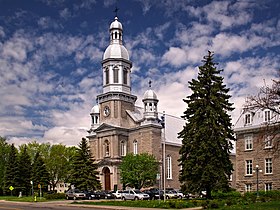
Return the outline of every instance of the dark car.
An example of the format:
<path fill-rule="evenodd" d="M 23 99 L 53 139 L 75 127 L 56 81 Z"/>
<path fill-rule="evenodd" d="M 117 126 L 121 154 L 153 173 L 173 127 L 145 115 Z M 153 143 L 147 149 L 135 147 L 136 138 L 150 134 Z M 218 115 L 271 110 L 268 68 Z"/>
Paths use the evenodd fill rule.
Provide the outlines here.
<path fill-rule="evenodd" d="M 163 193 L 164 192 L 155 188 L 151 188 L 153 189 L 146 190 L 142 191 L 150 196 L 150 200 L 158 200 L 159 198 L 162 199 L 164 198 Z"/>
<path fill-rule="evenodd" d="M 100 199 L 115 199 L 115 198 L 114 194 L 110 191 L 99 191 L 95 193 L 99 196 Z"/>
<path fill-rule="evenodd" d="M 97 199 L 100 199 L 100 194 L 96 193 L 98 192 L 88 191 L 84 191 L 85 197 L 85 199 L 91 200 L 95 199 L 99 200 Z"/>

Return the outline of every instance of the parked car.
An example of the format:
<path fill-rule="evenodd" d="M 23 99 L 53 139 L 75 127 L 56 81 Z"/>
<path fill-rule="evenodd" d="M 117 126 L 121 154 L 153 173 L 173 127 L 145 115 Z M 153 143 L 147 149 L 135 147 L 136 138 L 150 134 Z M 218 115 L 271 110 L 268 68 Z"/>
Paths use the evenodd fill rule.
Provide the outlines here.
<path fill-rule="evenodd" d="M 177 193 L 177 195 L 178 199 L 182 199 L 186 197 L 181 190 L 175 189 L 174 191 L 178 192 Z"/>
<path fill-rule="evenodd" d="M 144 190 L 143 193 L 145 193 L 149 195 L 150 196 L 150 200 L 158 200 L 159 198 L 162 199 L 164 198 L 163 193 L 163 191 L 156 188 L 152 188 L 148 190 Z"/>
<path fill-rule="evenodd" d="M 135 190 L 129 189 L 131 190 L 127 190 L 123 191 L 122 196 L 122 200 L 148 200 L 150 198 L 148 194 L 144 193 L 139 190 Z"/>
<path fill-rule="evenodd" d="M 99 195 L 100 199 L 115 199 L 115 197 L 111 191 L 97 191 L 96 193 Z"/>
<path fill-rule="evenodd" d="M 98 193 L 90 191 L 84 191 L 86 197 L 85 198 L 89 200 L 98 199 L 96 200 L 100 199 L 100 195 Z"/>
<path fill-rule="evenodd" d="M 165 195 L 166 195 L 166 199 L 177 199 L 178 197 L 177 192 L 174 190 L 166 190 Z"/>
<path fill-rule="evenodd" d="M 123 191 L 121 190 L 116 190 L 118 191 L 113 191 L 112 193 L 115 197 L 117 199 L 121 199 L 122 197 L 122 195 Z"/>
<path fill-rule="evenodd" d="M 67 200 L 72 199 L 76 200 L 77 199 L 85 199 L 86 197 L 85 193 L 82 192 L 78 189 L 71 189 L 67 191 L 65 195 Z"/>

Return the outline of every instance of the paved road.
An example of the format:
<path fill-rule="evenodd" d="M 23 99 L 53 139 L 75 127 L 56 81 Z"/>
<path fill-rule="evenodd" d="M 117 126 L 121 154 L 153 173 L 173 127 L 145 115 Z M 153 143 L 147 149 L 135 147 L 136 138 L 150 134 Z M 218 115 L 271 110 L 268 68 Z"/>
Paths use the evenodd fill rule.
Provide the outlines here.
<path fill-rule="evenodd" d="M 142 208 L 114 206 L 99 206 L 85 205 L 77 204 L 79 205 L 71 204 L 74 201 L 65 201 L 45 202 L 32 203 L 28 202 L 19 202 L 1 201 L 0 199 L 0 210 L 39 210 L 37 209 L 46 210 L 82 210 L 80 209 L 87 210 L 128 210 L 132 209 L 137 210 L 155 210 L 154 208 Z M 203 209 L 200 207 L 196 208 L 191 208 L 186 210 L 192 210 Z M 156 210 L 160 210 L 161 209 L 156 209 Z"/>

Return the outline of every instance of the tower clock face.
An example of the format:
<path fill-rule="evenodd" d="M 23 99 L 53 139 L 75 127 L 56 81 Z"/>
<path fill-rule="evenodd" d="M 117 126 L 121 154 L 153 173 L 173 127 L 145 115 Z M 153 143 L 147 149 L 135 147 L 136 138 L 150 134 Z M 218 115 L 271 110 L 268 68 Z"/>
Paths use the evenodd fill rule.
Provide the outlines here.
<path fill-rule="evenodd" d="M 107 106 L 105 106 L 103 113 L 105 117 L 106 117 L 110 115 L 110 108 Z"/>

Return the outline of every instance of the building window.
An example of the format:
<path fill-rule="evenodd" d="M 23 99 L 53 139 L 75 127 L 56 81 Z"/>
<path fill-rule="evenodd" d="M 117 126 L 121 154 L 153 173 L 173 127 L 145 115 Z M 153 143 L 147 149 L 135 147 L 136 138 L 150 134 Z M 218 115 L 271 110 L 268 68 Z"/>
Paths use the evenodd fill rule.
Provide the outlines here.
<path fill-rule="evenodd" d="M 134 140 L 133 143 L 133 154 L 136 155 L 138 154 L 138 144 L 137 140 Z"/>
<path fill-rule="evenodd" d="M 109 145 L 109 141 L 107 140 L 105 140 L 104 144 L 104 148 L 105 152 L 103 153 L 105 153 L 105 157 L 108 157 L 110 154 Z"/>
<path fill-rule="evenodd" d="M 245 150 L 252 150 L 253 148 L 253 136 L 251 135 L 246 135 L 244 136 L 245 142 Z"/>
<path fill-rule="evenodd" d="M 272 190 L 272 183 L 265 183 L 265 191 L 269 191 Z"/>
<path fill-rule="evenodd" d="M 245 114 L 245 125 L 250 124 L 252 123 L 251 116 L 251 114 Z"/>
<path fill-rule="evenodd" d="M 120 150 L 121 156 L 125 156 L 126 154 L 126 142 L 122 140 L 120 146 Z"/>
<path fill-rule="evenodd" d="M 252 175 L 253 170 L 252 167 L 252 160 L 246 160 L 246 175 Z"/>
<path fill-rule="evenodd" d="M 109 70 L 107 67 L 105 70 L 105 84 L 109 84 Z"/>
<path fill-rule="evenodd" d="M 269 135 L 265 135 L 265 148 L 272 148 L 272 140 L 270 136 Z"/>
<path fill-rule="evenodd" d="M 128 83 L 128 78 L 127 80 L 128 74 L 128 73 L 127 69 L 124 69 L 123 72 L 123 84 L 127 85 Z"/>
<path fill-rule="evenodd" d="M 252 190 L 252 184 L 245 184 L 245 192 L 251 192 Z"/>
<path fill-rule="evenodd" d="M 272 158 L 266 158 L 265 161 L 265 173 L 268 174 L 272 174 Z"/>
<path fill-rule="evenodd" d="M 170 155 L 168 155 L 167 158 L 167 179 L 172 179 L 172 159 Z"/>
<path fill-rule="evenodd" d="M 229 177 L 229 181 L 233 181 L 233 175 L 232 173 Z"/>
<path fill-rule="evenodd" d="M 114 83 L 118 83 L 119 81 L 118 82 L 118 78 L 119 72 L 118 74 L 119 70 L 119 69 L 115 67 L 113 70 L 114 79 Z"/>
<path fill-rule="evenodd" d="M 264 113 L 264 122 L 269 122 L 271 119 L 271 111 L 269 110 L 265 110 Z"/>

